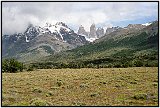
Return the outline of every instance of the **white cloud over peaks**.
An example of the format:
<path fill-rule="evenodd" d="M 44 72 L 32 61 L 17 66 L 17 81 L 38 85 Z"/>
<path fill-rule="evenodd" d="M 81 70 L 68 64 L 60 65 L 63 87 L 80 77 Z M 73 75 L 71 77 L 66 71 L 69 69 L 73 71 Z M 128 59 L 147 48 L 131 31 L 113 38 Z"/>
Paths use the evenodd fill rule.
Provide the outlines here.
<path fill-rule="evenodd" d="M 23 32 L 30 23 L 34 25 L 38 25 L 43 26 L 46 22 L 54 24 L 61 21 L 66 23 L 70 27 L 72 27 L 72 29 L 77 30 L 80 25 L 83 25 L 88 32 L 89 28 L 92 23 L 94 23 L 99 26 L 104 26 L 105 28 L 114 25 L 111 23 L 115 22 L 113 23 L 124 21 L 128 21 L 132 20 L 133 21 L 141 18 L 142 19 L 148 17 L 153 17 L 158 18 L 158 3 L 154 2 L 3 2 L 2 5 L 2 33 L 5 34 L 12 34 L 18 32 Z"/>

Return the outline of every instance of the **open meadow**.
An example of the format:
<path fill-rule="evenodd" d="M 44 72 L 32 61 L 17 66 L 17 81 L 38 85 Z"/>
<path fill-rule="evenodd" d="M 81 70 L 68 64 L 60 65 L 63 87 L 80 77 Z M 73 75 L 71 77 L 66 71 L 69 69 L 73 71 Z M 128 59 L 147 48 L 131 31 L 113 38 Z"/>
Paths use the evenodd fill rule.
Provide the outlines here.
<path fill-rule="evenodd" d="M 105 68 L 95 69 L 91 68 L 73 69 L 42 69 L 31 71 L 22 72 L 16 73 L 2 73 L 2 106 L 158 106 L 158 67 L 134 67 L 132 68 Z"/>

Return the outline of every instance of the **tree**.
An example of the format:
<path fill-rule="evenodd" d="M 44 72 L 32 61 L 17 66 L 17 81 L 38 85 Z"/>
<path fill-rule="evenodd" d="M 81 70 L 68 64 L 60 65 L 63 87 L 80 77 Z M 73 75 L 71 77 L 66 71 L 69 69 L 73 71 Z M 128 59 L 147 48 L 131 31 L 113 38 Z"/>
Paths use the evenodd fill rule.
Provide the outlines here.
<path fill-rule="evenodd" d="M 143 62 L 140 60 L 133 60 L 133 65 L 137 67 L 139 67 L 143 66 Z"/>
<path fill-rule="evenodd" d="M 14 73 L 18 71 L 23 71 L 24 66 L 23 63 L 16 61 L 18 60 L 12 59 L 4 59 L 2 62 L 2 72 L 7 72 Z"/>

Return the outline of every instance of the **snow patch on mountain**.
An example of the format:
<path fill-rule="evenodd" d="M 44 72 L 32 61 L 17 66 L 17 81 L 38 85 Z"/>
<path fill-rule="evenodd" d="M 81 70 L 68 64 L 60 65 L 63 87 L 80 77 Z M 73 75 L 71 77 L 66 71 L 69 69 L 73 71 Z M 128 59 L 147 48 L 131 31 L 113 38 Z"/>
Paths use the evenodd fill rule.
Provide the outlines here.
<path fill-rule="evenodd" d="M 141 25 L 148 26 L 152 24 L 153 23 L 146 23 L 144 24 Z"/>
<path fill-rule="evenodd" d="M 57 23 L 54 25 L 48 24 L 48 22 L 44 28 L 46 30 L 51 31 L 49 32 L 58 34 L 61 38 L 63 41 L 63 37 L 60 31 L 63 30 L 66 32 L 69 32 L 67 33 L 71 32 L 71 28 L 70 30 L 64 23 L 60 22 L 58 23 Z"/>
<path fill-rule="evenodd" d="M 30 42 L 29 41 L 26 36 L 26 42 Z"/>
<path fill-rule="evenodd" d="M 85 37 L 86 40 L 90 42 L 92 42 L 96 40 L 97 39 L 99 38 L 91 38 Z"/>

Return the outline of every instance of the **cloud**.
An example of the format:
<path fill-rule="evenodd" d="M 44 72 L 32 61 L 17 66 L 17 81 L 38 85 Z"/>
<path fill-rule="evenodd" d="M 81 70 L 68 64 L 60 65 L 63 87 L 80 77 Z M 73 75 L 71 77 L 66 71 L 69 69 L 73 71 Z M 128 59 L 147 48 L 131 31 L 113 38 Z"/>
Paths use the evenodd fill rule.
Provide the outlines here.
<path fill-rule="evenodd" d="M 35 25 L 38 25 L 43 26 L 46 22 L 54 24 L 60 21 L 64 22 L 69 25 L 72 29 L 77 30 L 80 25 L 83 25 L 88 32 L 89 28 L 92 23 L 94 23 L 98 26 L 108 27 L 113 25 L 113 23 L 118 23 L 122 21 L 132 21 L 145 18 L 148 17 L 154 17 L 156 21 L 158 18 L 158 3 L 156 2 L 3 2 L 2 5 L 2 33 L 5 34 L 11 34 L 20 32 L 24 32 L 29 24 L 31 23 Z"/>

